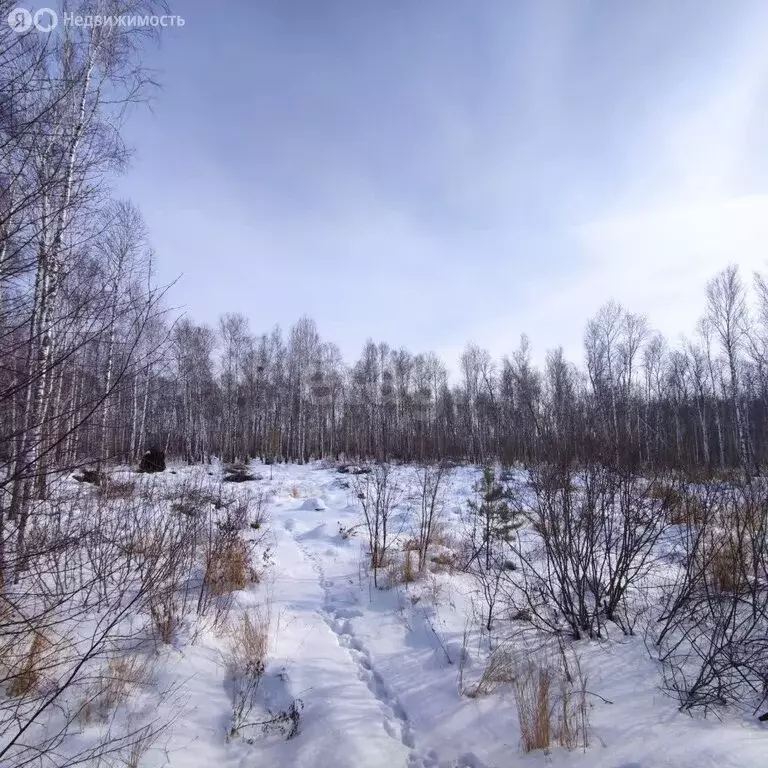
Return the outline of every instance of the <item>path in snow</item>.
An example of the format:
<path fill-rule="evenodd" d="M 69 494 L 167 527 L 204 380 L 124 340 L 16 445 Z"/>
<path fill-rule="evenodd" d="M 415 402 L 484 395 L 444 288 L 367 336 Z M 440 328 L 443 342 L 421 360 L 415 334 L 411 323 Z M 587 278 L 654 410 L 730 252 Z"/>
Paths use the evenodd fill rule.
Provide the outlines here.
<path fill-rule="evenodd" d="M 297 539 L 294 528 L 314 512 L 297 510 L 298 503 L 291 509 L 275 507 L 272 512 L 276 537 L 275 563 L 277 572 L 273 589 L 275 610 L 279 617 L 278 645 L 279 661 L 285 666 L 293 694 L 303 700 L 305 706 L 299 736 L 285 744 L 294 754 L 281 758 L 300 768 L 318 768 L 326 766 L 337 768 L 390 768 L 407 764 L 408 748 L 389 734 L 384 723 L 389 713 L 382 710 L 383 703 L 373 695 L 333 627 L 326 612 L 326 594 L 318 571 L 319 563 Z"/>
<path fill-rule="evenodd" d="M 292 661 L 292 678 L 305 677 L 310 682 L 319 652 L 334 662 L 337 694 L 324 700 L 327 719 L 342 721 L 353 720 L 356 724 L 327 747 L 336 755 L 335 761 L 324 762 L 318 755 L 316 765 L 401 766 L 405 768 L 489 768 L 470 752 L 456 760 L 441 760 L 436 750 L 420 750 L 411 718 L 376 666 L 370 651 L 354 631 L 353 620 L 364 616 L 355 549 L 328 532 L 335 531 L 336 520 L 344 516 L 344 504 L 334 504 L 335 499 L 326 497 L 327 508 L 310 510 L 299 500 L 289 509 L 275 509 L 275 527 L 280 531 L 276 561 L 290 572 L 284 572 L 275 588 L 275 596 L 281 599 L 302 584 L 303 600 L 290 599 L 288 608 L 295 618 L 311 627 L 311 638 Z M 314 686 L 305 698 L 307 729 L 312 727 L 311 703 L 317 691 Z M 365 752 L 363 763 L 347 761 L 350 752 Z M 314 574 L 315 588 L 311 589 L 305 582 L 309 569 Z M 336 647 L 333 652 L 326 647 L 329 633 Z M 368 696 L 361 701 L 360 685 L 364 686 Z M 317 630 L 317 621 L 323 621 L 325 634 Z M 340 663 L 339 654 L 343 654 L 344 664 Z"/>

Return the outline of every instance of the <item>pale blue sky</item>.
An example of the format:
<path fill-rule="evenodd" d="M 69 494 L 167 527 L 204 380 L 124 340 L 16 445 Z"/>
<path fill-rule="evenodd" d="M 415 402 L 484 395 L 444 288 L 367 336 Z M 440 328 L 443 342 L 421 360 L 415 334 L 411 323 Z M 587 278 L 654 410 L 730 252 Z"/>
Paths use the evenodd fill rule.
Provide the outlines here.
<path fill-rule="evenodd" d="M 452 361 L 468 340 L 501 355 L 515 349 L 521 331 L 529 333 L 538 357 L 557 343 L 579 358 L 584 321 L 609 297 L 648 314 L 652 323 L 671 337 L 691 330 L 703 305 L 703 285 L 713 272 L 734 260 L 750 270 L 764 263 L 768 241 L 768 24 L 768 4 L 761 0 L 626 0 L 599 2 L 583 0 L 237 0 L 221 3 L 187 0 L 172 7 L 187 20 L 184 28 L 163 31 L 161 48 L 152 57 L 164 87 L 151 111 L 134 112 L 126 133 L 137 152 L 132 169 L 119 186 L 144 210 L 156 249 L 161 280 L 184 273 L 171 298 L 197 320 L 212 322 L 224 311 L 245 312 L 256 332 L 291 323 L 305 312 L 316 318 L 322 336 L 339 343 L 347 359 L 356 356 L 368 336 L 417 351 L 433 349 Z"/>

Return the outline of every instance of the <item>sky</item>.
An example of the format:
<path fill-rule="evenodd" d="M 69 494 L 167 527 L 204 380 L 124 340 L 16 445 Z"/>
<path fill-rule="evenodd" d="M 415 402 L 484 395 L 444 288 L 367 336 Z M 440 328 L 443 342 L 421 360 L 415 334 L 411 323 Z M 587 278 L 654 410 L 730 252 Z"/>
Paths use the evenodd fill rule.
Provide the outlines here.
<path fill-rule="evenodd" d="M 562 345 L 573 360 L 581 360 L 584 324 L 609 298 L 646 315 L 671 341 L 692 330 L 703 309 L 706 280 L 733 261 L 748 279 L 768 258 L 768 4 L 761 0 L 621 0 L 262 0 L 178 1 L 171 8 L 185 19 L 184 27 L 162 30 L 160 47 L 148 57 L 163 87 L 151 107 L 133 110 L 124 131 L 135 152 L 131 169 L 119 182 L 118 193 L 132 198 L 145 214 L 157 256 L 158 279 L 177 282 L 170 300 L 197 321 L 215 323 L 222 312 L 244 312 L 259 334 L 279 323 L 286 330 L 304 313 L 314 318 L 324 339 L 337 342 L 347 360 L 356 358 L 368 337 L 416 352 L 434 350 L 453 366 L 467 341 L 485 347 L 497 358 L 514 350 L 525 331 L 539 361 L 547 349 Z"/>

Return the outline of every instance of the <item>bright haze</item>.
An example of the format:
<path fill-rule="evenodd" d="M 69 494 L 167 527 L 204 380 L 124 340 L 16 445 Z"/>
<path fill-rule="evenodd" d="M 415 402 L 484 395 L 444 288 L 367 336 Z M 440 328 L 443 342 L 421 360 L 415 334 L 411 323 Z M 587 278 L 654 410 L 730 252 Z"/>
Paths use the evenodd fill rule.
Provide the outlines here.
<path fill-rule="evenodd" d="M 171 9 L 186 19 L 183 28 L 162 30 L 162 48 L 152 57 L 164 89 L 152 112 L 138 109 L 130 117 L 126 133 L 137 154 L 121 189 L 146 211 L 163 281 L 183 274 L 171 297 L 198 321 L 214 323 L 222 312 L 244 312 L 259 333 L 309 313 L 324 338 L 337 342 L 348 360 L 357 356 L 367 336 L 415 351 L 434 350 L 453 366 L 464 343 L 473 341 L 498 356 L 511 352 L 526 331 L 540 360 L 547 348 L 562 344 L 570 357 L 580 360 L 584 323 L 609 298 L 642 313 L 671 340 L 692 330 L 703 308 L 705 282 L 731 261 L 740 265 L 745 278 L 764 266 L 768 241 L 768 43 L 768 5 L 763 0 L 646 2 L 407 0 L 267 0 L 218 3 L 187 0 Z"/>

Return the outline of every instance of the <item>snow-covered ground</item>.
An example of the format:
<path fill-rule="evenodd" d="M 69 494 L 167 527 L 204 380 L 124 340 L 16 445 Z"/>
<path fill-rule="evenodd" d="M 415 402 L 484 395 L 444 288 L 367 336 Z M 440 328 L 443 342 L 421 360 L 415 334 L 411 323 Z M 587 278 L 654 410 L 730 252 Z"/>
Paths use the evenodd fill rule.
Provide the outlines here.
<path fill-rule="evenodd" d="M 298 733 L 292 739 L 273 733 L 228 738 L 232 716 L 231 689 L 223 662 L 227 640 L 219 630 L 208 628 L 161 651 L 157 663 L 162 686 L 175 692 L 157 706 L 157 715 L 171 724 L 139 764 L 188 768 L 274 766 L 305 768 L 490 768 L 544 764 L 606 768 L 763 768 L 768 762 L 768 725 L 737 714 L 724 719 L 691 717 L 678 711 L 676 701 L 660 692 L 660 671 L 646 650 L 642 637 L 626 637 L 616 631 L 603 642 L 583 641 L 574 646 L 587 681 L 589 708 L 589 747 L 524 754 L 513 692 L 503 687 L 489 695 L 472 697 L 460 694 L 460 668 L 467 688 L 481 675 L 488 656 L 488 642 L 472 619 L 476 588 L 470 576 L 441 568 L 416 582 L 387 589 L 374 589 L 367 569 L 362 528 L 347 538 L 340 531 L 360 525 L 360 510 L 353 479 L 321 464 L 253 467 L 265 479 L 235 485 L 235 493 L 268 491 L 269 563 L 263 581 L 237 593 L 233 609 L 270 611 L 270 652 L 265 681 L 265 699 L 280 706 L 297 698 L 303 705 Z M 459 467 L 453 474 L 443 531 L 458 529 L 479 470 Z M 208 469 L 176 467 L 177 474 L 158 476 L 153 482 L 171 485 Z M 400 508 L 394 530 L 404 538 L 412 531 L 407 500 Z M 395 469 L 404 486 L 413 481 L 413 468 Z M 516 648 L 523 654 L 525 639 Z"/>

